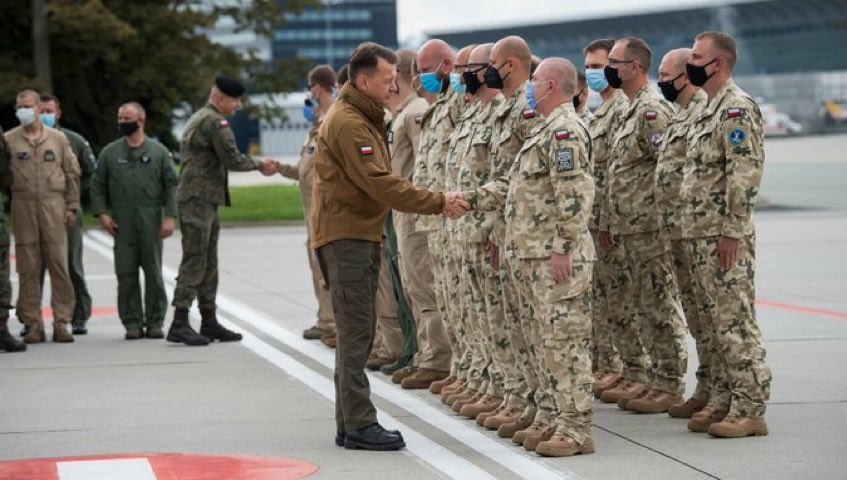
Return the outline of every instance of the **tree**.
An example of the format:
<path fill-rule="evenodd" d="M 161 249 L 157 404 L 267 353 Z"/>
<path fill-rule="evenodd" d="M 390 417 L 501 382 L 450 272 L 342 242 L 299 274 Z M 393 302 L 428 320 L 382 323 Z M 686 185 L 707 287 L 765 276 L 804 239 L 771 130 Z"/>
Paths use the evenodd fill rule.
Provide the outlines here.
<path fill-rule="evenodd" d="M 280 61 L 268 66 L 253 51 L 243 57 L 231 49 L 211 42 L 203 30 L 213 27 L 220 17 L 227 15 L 234 19 L 238 29 L 254 31 L 261 35 L 270 35 L 273 29 L 285 24 L 285 13 L 298 13 L 305 7 L 318 5 L 315 0 L 47 0 L 47 8 L 53 92 L 61 99 L 64 124 L 80 132 L 98 149 L 116 138 L 116 109 L 126 101 L 139 101 L 147 111 L 147 131 L 173 149 L 178 145 L 171 132 L 175 111 L 189 114 L 205 102 L 214 74 L 221 73 L 245 79 L 252 92 L 290 91 L 295 88 L 309 66 L 306 61 Z M 33 54 L 31 5 L 29 1 L 18 0 L 4 3 L 0 24 L 0 73 L 0 106 L 4 106 L 7 114 L 14 105 L 15 93 L 30 86 L 41 91 L 45 87 L 36 80 Z"/>

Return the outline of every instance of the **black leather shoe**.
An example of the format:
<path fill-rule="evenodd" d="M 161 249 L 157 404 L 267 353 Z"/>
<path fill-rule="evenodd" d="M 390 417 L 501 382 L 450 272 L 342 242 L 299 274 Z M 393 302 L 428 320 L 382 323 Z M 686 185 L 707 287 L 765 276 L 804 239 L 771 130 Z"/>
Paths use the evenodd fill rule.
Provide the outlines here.
<path fill-rule="evenodd" d="M 12 336 L 6 327 L 2 327 L 4 328 L 0 328 L 0 350 L 4 350 L 8 352 L 22 352 L 27 350 L 27 346 L 24 342 L 19 341 Z"/>
<path fill-rule="evenodd" d="M 346 435 L 344 431 L 342 430 L 338 430 L 335 437 L 335 445 L 341 447 L 345 446 L 345 441 Z"/>
<path fill-rule="evenodd" d="M 88 332 L 87 328 L 85 324 L 86 323 L 78 322 L 73 322 L 72 325 L 72 331 L 73 335 L 86 335 Z"/>
<path fill-rule="evenodd" d="M 347 449 L 359 449 L 375 451 L 387 451 L 398 450 L 405 447 L 405 443 L 401 433 L 397 431 L 387 431 L 380 424 L 376 423 L 366 427 L 355 430 L 347 431 L 345 436 L 344 447 Z"/>
<path fill-rule="evenodd" d="M 386 375 L 393 375 L 397 371 L 405 367 L 408 363 L 398 359 L 398 360 L 389 364 L 381 366 L 380 369 L 381 372 Z"/>
<path fill-rule="evenodd" d="M 227 329 L 216 322 L 212 323 L 201 323 L 200 334 L 206 337 L 211 341 L 229 342 L 240 341 L 242 340 L 242 334 Z"/>
<path fill-rule="evenodd" d="M 204 346 L 210 344 L 210 339 L 203 335 L 199 334 L 188 324 L 173 326 L 172 325 L 168 332 L 166 340 L 175 343 L 182 343 L 191 346 Z"/>

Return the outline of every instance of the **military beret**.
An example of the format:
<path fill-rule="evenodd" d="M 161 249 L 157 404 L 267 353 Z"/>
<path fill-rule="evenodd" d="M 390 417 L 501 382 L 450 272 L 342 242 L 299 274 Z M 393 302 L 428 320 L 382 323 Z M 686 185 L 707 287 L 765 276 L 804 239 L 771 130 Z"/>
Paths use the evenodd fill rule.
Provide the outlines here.
<path fill-rule="evenodd" d="M 228 96 L 237 98 L 242 96 L 247 88 L 240 82 L 232 78 L 222 75 L 218 75 L 215 79 L 215 86 L 223 93 Z"/>

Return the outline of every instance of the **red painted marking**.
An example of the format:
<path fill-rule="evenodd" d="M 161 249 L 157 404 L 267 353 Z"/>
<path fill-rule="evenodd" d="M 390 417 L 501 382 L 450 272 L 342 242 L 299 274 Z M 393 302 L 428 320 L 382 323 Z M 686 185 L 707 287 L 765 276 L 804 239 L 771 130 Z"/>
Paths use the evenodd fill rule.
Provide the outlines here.
<path fill-rule="evenodd" d="M 847 320 L 847 313 L 838 312 L 795 305 L 769 301 L 765 300 L 757 300 L 756 304 L 761 307 L 786 310 L 820 316 L 835 318 L 843 320 Z"/>
<path fill-rule="evenodd" d="M 284 458 L 268 458 L 249 456 L 219 456 L 188 454 L 160 453 L 145 453 L 141 454 L 105 455 L 74 457 L 61 457 L 0 462 L 0 480 L 59 480 L 56 462 L 91 461 L 117 459 L 147 459 L 158 479 L 163 480 L 202 480 L 215 479 L 238 480 L 296 480 L 313 474 L 318 470 L 317 466 L 307 461 Z"/>
<path fill-rule="evenodd" d="M 116 307 L 93 307 L 92 310 L 91 316 L 106 316 L 117 315 L 118 311 Z M 42 318 L 47 319 L 53 319 L 53 312 L 51 307 L 42 307 Z"/>
<path fill-rule="evenodd" d="M 10 254 L 9 258 L 11 263 L 16 261 L 16 255 L 14 254 Z"/>

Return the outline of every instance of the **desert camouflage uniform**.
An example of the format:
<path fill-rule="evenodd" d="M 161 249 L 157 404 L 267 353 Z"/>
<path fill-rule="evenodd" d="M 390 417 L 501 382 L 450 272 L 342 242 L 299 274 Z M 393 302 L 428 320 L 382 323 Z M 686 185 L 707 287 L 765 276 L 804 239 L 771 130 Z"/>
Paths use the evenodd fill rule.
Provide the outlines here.
<path fill-rule="evenodd" d="M 688 154 L 682 181 L 681 217 L 682 237 L 687 239 L 687 251 L 690 257 L 695 294 L 700 312 L 699 318 L 704 330 L 716 347 L 713 383 L 708 405 L 716 410 L 744 417 L 763 416 L 770 396 L 771 372 L 764 360 L 766 353 L 755 317 L 755 228 L 752 215 L 763 171 L 764 158 L 762 116 L 757 104 L 730 79 L 707 104 L 691 129 L 688 138 Z M 741 241 L 737 263 L 727 272 L 720 268 L 717 246 L 721 235 Z"/>
<path fill-rule="evenodd" d="M 530 128 L 526 139 L 506 177 L 498 177 L 468 196 L 472 205 L 482 210 L 491 210 L 504 205 L 506 228 L 504 252 L 513 267 L 519 270 L 520 289 L 534 307 L 533 328 L 542 342 L 531 345 L 537 360 L 541 396 L 535 395 L 543 415 L 535 418 L 540 425 L 555 425 L 557 433 L 569 436 L 581 444 L 590 436 L 593 415 L 590 346 L 591 324 L 591 275 L 595 254 L 588 224 L 594 192 L 590 155 L 591 149 L 588 131 L 578 119 L 571 103 L 565 103 Z M 549 262 L 553 253 L 571 256 L 573 260 L 573 275 L 567 282 L 555 283 Z"/>
<path fill-rule="evenodd" d="M 623 364 L 615 343 L 612 324 L 612 308 L 619 312 L 633 307 L 624 304 L 627 298 L 617 281 L 621 277 L 630 278 L 625 259 L 621 254 L 624 249 L 618 248 L 607 251 L 599 248 L 598 239 L 601 211 L 601 205 L 609 164 L 609 153 L 614 135 L 620 124 L 620 118 L 626 112 L 628 105 L 627 97 L 621 92 L 615 89 L 615 94 L 595 111 L 588 125 L 592 141 L 594 168 L 593 174 L 595 187 L 595 193 L 590 224 L 598 259 L 594 266 L 592 290 L 592 308 L 593 316 L 592 329 L 594 370 L 618 373 L 623 372 Z"/>
<path fill-rule="evenodd" d="M 616 337 L 622 350 L 629 350 L 628 354 L 622 355 L 627 363 L 624 377 L 628 380 L 647 384 L 651 389 L 674 394 L 684 394 L 684 379 L 687 363 L 685 328 L 668 245 L 659 238 L 658 212 L 654 196 L 656 164 L 663 134 L 673 113 L 671 106 L 646 84 L 636 95 L 622 119 L 624 123 L 615 135 L 606 187 L 606 199 L 609 215 L 601 217 L 601 230 L 618 234 L 632 274 L 632 284 L 624 289 L 633 295 L 631 302 L 637 309 L 625 318 L 616 318 Z M 631 365 L 628 359 L 639 358 L 638 337 L 650 361 L 642 371 L 642 365 Z M 641 317 L 639 332 L 637 315 Z"/>
<path fill-rule="evenodd" d="M 462 97 L 451 90 L 440 95 L 424 114 L 422 121 L 422 128 L 412 181 L 414 185 L 437 191 L 444 191 L 445 177 L 445 163 L 448 152 L 450 138 L 459 116 L 459 107 L 464 101 Z M 461 378 L 466 377 L 470 364 L 462 357 L 466 340 L 458 335 L 453 306 L 449 304 L 449 287 L 446 283 L 446 239 L 443 233 L 444 217 L 438 216 L 418 215 L 415 225 L 416 232 L 425 232 L 429 235 L 428 246 L 435 265 L 435 275 L 434 290 L 441 319 L 446 328 L 448 339 L 452 353 L 451 374 Z"/>
<path fill-rule="evenodd" d="M 686 138 L 693 122 L 700 114 L 707 101 L 707 95 L 699 88 L 686 106 L 679 106 L 663 136 L 656 173 L 656 203 L 659 213 L 660 233 L 670 244 L 674 270 L 682 305 L 689 331 L 695 340 L 698 358 L 698 365 L 696 373 L 697 384 L 692 398 L 707 403 L 709 386 L 712 384 L 711 369 L 714 346 L 709 342 L 709 337 L 704 334 L 694 293 L 691 272 L 692 267 L 685 252 L 687 242 L 681 238 L 680 215 L 680 206 L 682 177 L 688 149 Z"/>

